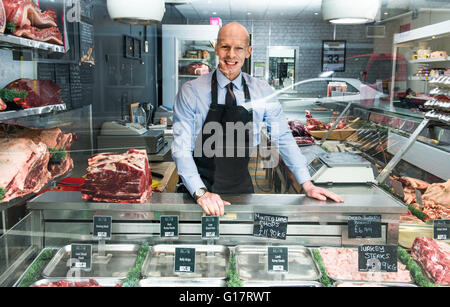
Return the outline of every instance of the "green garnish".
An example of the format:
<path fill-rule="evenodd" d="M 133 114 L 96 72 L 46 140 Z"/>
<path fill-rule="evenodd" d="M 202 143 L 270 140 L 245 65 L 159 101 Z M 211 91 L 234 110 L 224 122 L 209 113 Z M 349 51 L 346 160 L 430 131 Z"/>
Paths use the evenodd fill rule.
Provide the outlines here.
<path fill-rule="evenodd" d="M 322 277 L 321 277 L 319 281 L 325 286 L 328 287 L 332 287 L 333 285 L 332 281 L 330 279 L 327 274 L 324 266 L 322 260 L 321 256 L 318 250 L 317 249 L 313 249 L 313 256 L 317 263 L 321 272 Z"/>
<path fill-rule="evenodd" d="M 426 214 L 421 211 L 417 209 L 413 206 L 412 205 L 408 205 L 408 208 L 411 213 L 415 216 L 421 220 L 425 222 Z"/>
<path fill-rule="evenodd" d="M 41 278 L 41 274 L 44 268 L 53 257 L 55 255 L 56 251 L 57 250 L 51 249 L 45 249 L 40 255 L 39 257 L 28 270 L 27 270 L 19 284 L 18 287 L 28 287 L 34 283 Z"/>
<path fill-rule="evenodd" d="M 139 249 L 137 259 L 134 267 L 130 269 L 127 275 L 127 276 L 122 284 L 123 287 L 135 287 L 137 286 L 140 279 L 141 275 L 142 266 L 149 250 L 149 246 L 148 243 L 144 243 Z"/>
<path fill-rule="evenodd" d="M 1 188 L 0 186 L 0 202 L 2 200 L 7 191 L 5 188 Z"/>
<path fill-rule="evenodd" d="M 417 264 L 413 258 L 402 248 L 398 246 L 398 256 L 399 260 L 403 263 L 410 272 L 416 284 L 421 287 L 438 287 L 438 285 L 436 285 L 429 281 L 427 277 L 423 275 L 421 267 Z"/>
<path fill-rule="evenodd" d="M 13 102 L 15 97 L 16 98 L 24 99 L 27 97 L 28 93 L 29 92 L 23 91 L 18 91 L 14 89 L 10 89 L 4 88 L 0 90 L 0 98 L 5 101 L 9 102 Z"/>
<path fill-rule="evenodd" d="M 233 252 L 230 258 L 230 264 L 229 268 L 226 273 L 227 277 L 227 287 L 242 287 L 242 283 L 241 279 L 240 279 L 236 269 L 236 256 Z"/>
<path fill-rule="evenodd" d="M 6 26 L 6 29 L 10 32 L 12 33 L 15 32 L 17 26 L 15 26 L 17 25 L 11 22 L 8 22 Z"/>
<path fill-rule="evenodd" d="M 61 149 L 51 148 L 49 149 L 51 157 L 50 160 L 51 163 L 61 163 L 67 156 L 67 151 Z"/>

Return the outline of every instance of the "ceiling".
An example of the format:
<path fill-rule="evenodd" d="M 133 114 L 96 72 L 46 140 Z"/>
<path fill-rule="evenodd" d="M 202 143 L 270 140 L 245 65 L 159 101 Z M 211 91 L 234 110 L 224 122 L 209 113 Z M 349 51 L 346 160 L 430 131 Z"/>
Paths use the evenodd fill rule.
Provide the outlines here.
<path fill-rule="evenodd" d="M 321 4 L 322 0 L 224 0 L 165 0 L 175 6 L 187 19 L 206 19 L 217 16 L 224 20 L 270 20 L 297 19 L 316 19 L 321 20 L 322 16 L 321 11 Z M 381 19 L 390 18 L 414 9 L 425 8 L 443 8 L 450 9 L 450 0 L 382 0 L 382 8 L 380 13 Z"/>

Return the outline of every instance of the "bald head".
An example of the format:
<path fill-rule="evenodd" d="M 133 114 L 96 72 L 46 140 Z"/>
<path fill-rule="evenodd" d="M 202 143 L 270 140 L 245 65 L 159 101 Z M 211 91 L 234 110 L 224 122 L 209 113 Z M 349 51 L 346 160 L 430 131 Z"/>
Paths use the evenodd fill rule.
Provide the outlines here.
<path fill-rule="evenodd" d="M 217 41 L 219 42 L 223 39 L 230 39 L 244 41 L 247 45 L 248 46 L 250 42 L 250 38 L 249 34 L 247 30 L 244 26 L 237 22 L 231 22 L 222 27 L 219 32 L 218 35 Z"/>

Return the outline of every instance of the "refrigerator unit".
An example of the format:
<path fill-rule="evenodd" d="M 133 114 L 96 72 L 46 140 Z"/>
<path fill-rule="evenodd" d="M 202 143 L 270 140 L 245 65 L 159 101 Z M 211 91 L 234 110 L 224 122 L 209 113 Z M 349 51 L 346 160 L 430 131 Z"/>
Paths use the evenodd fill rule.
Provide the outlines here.
<path fill-rule="evenodd" d="M 218 61 L 214 48 L 220 27 L 209 25 L 162 25 L 162 56 L 163 64 L 162 68 L 163 86 L 162 93 L 163 100 L 161 104 L 172 111 L 175 98 L 182 85 L 186 82 L 197 78 L 203 74 L 208 73 L 216 68 Z"/>

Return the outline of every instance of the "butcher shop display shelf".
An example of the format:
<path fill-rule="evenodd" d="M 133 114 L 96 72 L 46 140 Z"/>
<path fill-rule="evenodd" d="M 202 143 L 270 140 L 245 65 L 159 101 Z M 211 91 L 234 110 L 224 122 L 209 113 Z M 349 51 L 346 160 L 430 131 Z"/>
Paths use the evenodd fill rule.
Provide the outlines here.
<path fill-rule="evenodd" d="M 3 48 L 17 50 L 23 50 L 24 48 L 31 49 L 35 49 L 42 50 L 50 52 L 59 53 L 65 53 L 65 47 L 63 46 L 29 39 L 7 34 L 0 34 L 0 48 Z"/>
<path fill-rule="evenodd" d="M 66 105 L 67 104 L 63 103 L 61 104 L 49 105 L 45 106 L 26 109 L 22 110 L 4 111 L 0 112 L 0 121 L 3 121 L 13 119 L 37 115 L 43 115 L 51 113 L 56 112 L 66 111 Z"/>

